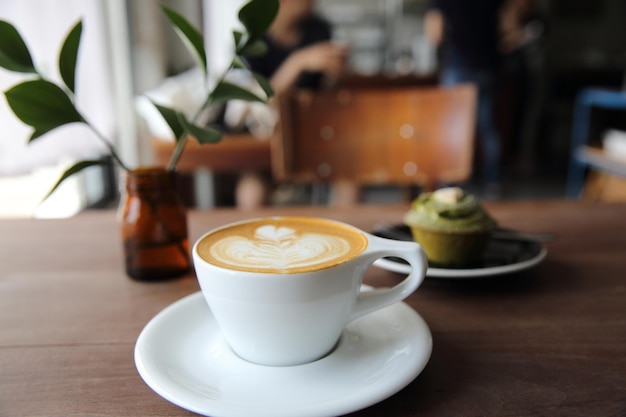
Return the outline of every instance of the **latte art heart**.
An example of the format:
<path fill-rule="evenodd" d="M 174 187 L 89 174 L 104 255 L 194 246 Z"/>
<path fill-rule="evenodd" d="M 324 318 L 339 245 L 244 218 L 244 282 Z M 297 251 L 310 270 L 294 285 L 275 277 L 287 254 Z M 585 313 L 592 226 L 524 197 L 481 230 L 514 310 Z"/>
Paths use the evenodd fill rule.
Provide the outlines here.
<path fill-rule="evenodd" d="M 294 230 L 287 227 L 278 227 L 271 225 L 264 225 L 257 228 L 252 239 L 240 236 L 229 236 L 215 243 L 211 248 L 211 255 L 216 259 L 226 264 L 263 270 L 286 270 L 303 267 L 326 262 L 345 256 L 351 249 L 349 242 L 342 237 L 312 233 L 305 233 L 299 234 Z"/>
<path fill-rule="evenodd" d="M 264 274 L 295 274 L 312 272 L 334 267 L 357 257 L 367 248 L 368 239 L 364 233 L 350 225 L 326 219 L 307 217 L 277 216 L 246 220 L 218 228 L 208 233 L 200 239 L 194 247 L 194 255 L 214 266 L 231 270 Z"/>

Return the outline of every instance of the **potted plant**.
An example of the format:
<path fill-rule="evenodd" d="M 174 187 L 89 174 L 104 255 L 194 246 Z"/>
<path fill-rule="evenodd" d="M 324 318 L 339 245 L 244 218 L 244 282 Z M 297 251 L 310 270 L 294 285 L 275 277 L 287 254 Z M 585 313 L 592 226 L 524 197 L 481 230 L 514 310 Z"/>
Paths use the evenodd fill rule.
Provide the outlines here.
<path fill-rule="evenodd" d="M 222 131 L 198 124 L 198 119 L 205 109 L 232 99 L 267 102 L 273 93 L 268 81 L 248 67 L 245 57 L 264 53 L 266 49 L 261 37 L 278 13 L 278 0 L 251 0 L 240 9 L 238 16 L 244 30 L 233 31 L 234 43 L 233 57 L 230 65 L 219 78 L 193 116 L 189 119 L 177 109 L 153 103 L 174 134 L 176 145 L 167 167 L 129 167 L 122 161 L 113 145 L 92 125 L 75 104 L 75 73 L 82 30 L 82 19 L 70 30 L 61 47 L 58 60 L 58 69 L 63 83 L 53 82 L 36 68 L 29 50 L 18 31 L 11 23 L 0 20 L 0 67 L 34 76 L 8 89 L 5 94 L 9 107 L 20 120 L 33 128 L 29 144 L 57 127 L 72 123 L 82 123 L 94 132 L 96 137 L 105 144 L 112 159 L 124 173 L 126 180 L 126 193 L 123 202 L 122 236 L 124 241 L 126 271 L 133 279 L 148 280 L 167 278 L 189 272 L 190 266 L 186 212 L 175 191 L 173 179 L 178 161 L 188 140 L 194 137 L 201 145 L 220 142 Z M 163 12 L 208 79 L 208 65 L 202 34 L 182 16 L 169 8 L 162 7 Z M 226 76 L 234 69 L 247 71 L 252 74 L 266 95 L 260 96 L 227 81 Z M 104 160 L 84 160 L 76 163 L 66 170 L 48 194 L 46 198 L 67 178 L 91 166 L 103 164 Z"/>

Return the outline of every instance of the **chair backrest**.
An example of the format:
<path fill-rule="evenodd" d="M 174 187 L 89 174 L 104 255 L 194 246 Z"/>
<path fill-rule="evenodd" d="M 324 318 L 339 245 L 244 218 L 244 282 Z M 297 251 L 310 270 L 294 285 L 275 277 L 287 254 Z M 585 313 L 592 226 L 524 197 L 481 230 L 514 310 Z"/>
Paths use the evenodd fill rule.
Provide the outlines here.
<path fill-rule="evenodd" d="M 293 91 L 280 98 L 281 132 L 272 145 L 272 167 L 275 178 L 281 181 L 308 182 L 328 182 L 348 180 L 358 184 L 393 184 L 404 185 L 415 184 L 431 189 L 437 182 L 456 183 L 469 179 L 472 169 L 472 163 L 477 93 L 472 84 L 451 87 L 420 87 L 373 89 L 360 88 L 318 92 L 304 91 Z"/>

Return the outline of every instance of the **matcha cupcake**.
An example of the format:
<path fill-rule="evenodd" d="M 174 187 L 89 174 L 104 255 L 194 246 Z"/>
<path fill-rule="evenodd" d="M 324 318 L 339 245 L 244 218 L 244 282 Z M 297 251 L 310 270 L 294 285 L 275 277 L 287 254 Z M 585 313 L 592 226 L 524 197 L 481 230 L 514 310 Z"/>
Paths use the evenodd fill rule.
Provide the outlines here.
<path fill-rule="evenodd" d="M 433 264 L 444 266 L 461 267 L 476 263 L 480 260 L 496 224 L 482 207 L 474 196 L 465 193 L 459 187 L 442 188 L 432 193 L 422 193 L 411 205 L 411 209 L 405 216 L 404 221 L 411 229 L 414 239 L 421 244 L 427 254 L 429 261 Z"/>

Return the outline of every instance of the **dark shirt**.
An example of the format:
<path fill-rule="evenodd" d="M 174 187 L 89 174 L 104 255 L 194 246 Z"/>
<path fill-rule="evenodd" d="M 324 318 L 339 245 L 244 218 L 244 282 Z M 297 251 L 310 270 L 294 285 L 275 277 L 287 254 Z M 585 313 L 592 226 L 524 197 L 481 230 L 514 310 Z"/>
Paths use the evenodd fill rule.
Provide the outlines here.
<path fill-rule="evenodd" d="M 494 69 L 500 62 L 501 56 L 498 51 L 498 14 L 505 0 L 433 0 L 432 7 L 440 10 L 443 14 L 446 28 L 442 50 L 444 65 L 464 68 L 481 69 Z"/>
<path fill-rule="evenodd" d="M 267 35 L 262 38 L 266 42 L 268 49 L 267 53 L 261 56 L 248 58 L 248 62 L 253 70 L 270 79 L 276 71 L 282 64 L 286 60 L 289 55 L 298 50 L 316 43 L 327 41 L 331 39 L 331 30 L 329 25 L 323 20 L 314 16 L 312 16 L 301 22 L 302 34 L 300 41 L 296 45 L 289 47 L 285 47 L 272 41 Z M 301 74 L 296 82 L 296 86 L 300 88 L 316 88 L 320 85 L 322 78 L 322 73 L 305 72 Z"/>

